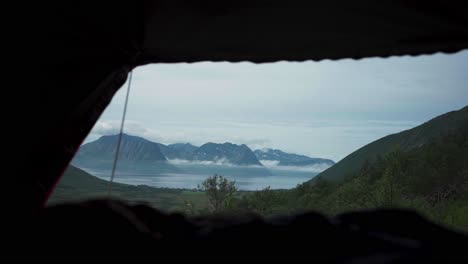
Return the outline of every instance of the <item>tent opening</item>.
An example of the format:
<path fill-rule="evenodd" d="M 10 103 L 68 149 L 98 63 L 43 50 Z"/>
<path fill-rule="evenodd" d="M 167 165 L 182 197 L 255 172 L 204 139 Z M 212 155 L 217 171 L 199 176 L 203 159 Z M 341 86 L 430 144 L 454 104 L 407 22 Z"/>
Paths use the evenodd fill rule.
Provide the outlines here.
<path fill-rule="evenodd" d="M 466 92 L 468 51 L 448 55 L 442 54 L 414 57 L 371 58 L 359 60 L 280 62 L 262 64 L 215 62 L 153 64 L 134 68 L 132 85 L 111 196 L 131 203 L 144 202 L 161 210 L 196 215 L 224 212 L 238 213 L 252 212 L 266 216 L 310 210 L 315 210 L 331 215 L 358 209 L 394 207 L 411 208 L 436 221 L 465 232 L 468 227 L 468 166 L 464 157 L 468 157 L 468 96 Z M 115 96 L 80 148 L 48 201 L 48 205 L 106 197 L 118 139 L 126 92 L 126 83 Z"/>

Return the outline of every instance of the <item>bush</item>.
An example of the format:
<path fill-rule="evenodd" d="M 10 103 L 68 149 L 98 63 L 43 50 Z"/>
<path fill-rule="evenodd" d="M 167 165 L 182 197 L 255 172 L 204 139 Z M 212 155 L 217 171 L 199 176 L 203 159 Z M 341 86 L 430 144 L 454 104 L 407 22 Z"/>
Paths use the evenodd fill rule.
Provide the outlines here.
<path fill-rule="evenodd" d="M 235 181 L 230 181 L 223 176 L 215 174 L 214 176 L 209 177 L 203 181 L 201 185 L 198 185 L 198 189 L 205 192 L 208 198 L 209 206 L 210 211 L 215 212 L 220 212 L 225 210 L 231 207 L 231 203 L 237 190 Z"/>

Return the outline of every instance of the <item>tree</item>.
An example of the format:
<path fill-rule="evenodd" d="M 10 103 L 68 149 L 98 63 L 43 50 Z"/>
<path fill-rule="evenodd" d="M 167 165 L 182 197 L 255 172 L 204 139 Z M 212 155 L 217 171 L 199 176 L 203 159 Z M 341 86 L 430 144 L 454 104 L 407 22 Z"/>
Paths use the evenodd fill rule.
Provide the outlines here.
<path fill-rule="evenodd" d="M 376 190 L 378 198 L 380 202 L 379 206 L 388 207 L 394 207 L 400 203 L 406 188 L 407 170 L 407 159 L 403 152 L 399 148 L 389 153 L 385 156 L 382 176 L 376 183 Z"/>
<path fill-rule="evenodd" d="M 254 211 L 259 213 L 263 215 L 267 215 L 272 213 L 273 211 L 273 207 L 276 202 L 276 196 L 273 190 L 270 189 L 270 185 L 262 190 L 253 192 L 251 196 L 249 196 L 249 207 Z"/>
<path fill-rule="evenodd" d="M 205 192 L 208 198 L 210 210 L 213 212 L 220 212 L 225 210 L 231 206 L 231 203 L 237 190 L 235 181 L 230 181 L 223 176 L 215 174 L 214 176 L 209 177 L 203 181 L 201 185 L 198 185 L 198 189 Z"/>

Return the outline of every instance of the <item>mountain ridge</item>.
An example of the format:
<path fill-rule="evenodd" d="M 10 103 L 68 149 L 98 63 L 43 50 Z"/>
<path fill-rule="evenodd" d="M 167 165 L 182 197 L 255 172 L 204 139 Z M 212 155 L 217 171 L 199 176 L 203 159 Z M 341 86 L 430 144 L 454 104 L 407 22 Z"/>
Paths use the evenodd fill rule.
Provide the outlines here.
<path fill-rule="evenodd" d="M 166 145 L 161 143 L 156 143 L 158 144 L 160 148 L 162 153 L 166 156 L 166 158 L 170 160 L 172 159 L 176 159 L 191 160 L 194 153 L 198 147 L 193 145 L 189 143 L 180 143 L 170 144 Z"/>
<path fill-rule="evenodd" d="M 126 134 L 122 134 L 122 139 L 120 147 L 119 158 L 121 160 L 141 160 L 164 161 L 168 161 L 162 152 L 161 152 L 158 144 L 140 137 Z M 77 157 L 91 156 L 95 156 L 100 158 L 105 157 L 109 157 L 114 158 L 115 154 L 118 137 L 118 135 L 107 135 L 99 138 L 98 140 L 82 145 L 77 153 Z"/>
<path fill-rule="evenodd" d="M 225 161 L 238 165 L 252 165 L 263 166 L 259 161 L 251 149 L 247 145 L 243 144 L 239 145 L 228 142 L 222 143 L 217 143 L 209 142 L 200 146 L 195 152 L 192 160 L 201 161 L 218 161 L 223 160 L 227 157 L 230 157 Z"/>
<path fill-rule="evenodd" d="M 152 163 L 166 163 L 172 160 L 185 160 L 191 162 L 206 161 L 223 163 L 241 166 L 264 166 L 260 160 L 265 160 L 278 161 L 278 166 L 306 166 L 319 164 L 331 166 L 335 163 L 329 159 L 313 158 L 302 155 L 284 152 L 278 149 L 267 149 L 273 153 L 266 153 L 257 150 L 253 151 L 245 144 L 236 144 L 229 142 L 220 143 L 208 142 L 200 146 L 196 146 L 190 143 L 183 143 L 165 144 L 154 142 L 138 136 L 129 135 L 124 133 L 122 136 L 121 151 L 119 155 L 119 162 L 128 163 L 135 163 L 139 162 Z M 84 144 L 77 153 L 73 161 L 75 165 L 83 167 L 96 167 L 98 162 L 104 163 L 107 167 L 113 160 L 115 155 L 115 151 L 118 135 L 105 135 L 94 141 Z M 273 154 L 280 154 L 281 159 L 275 158 Z M 264 155 L 270 154 L 270 158 Z"/>
<path fill-rule="evenodd" d="M 129 172 L 139 172 L 143 173 L 155 171 L 160 173 L 173 172 L 181 171 L 169 163 L 167 159 L 161 151 L 158 144 L 145 139 L 141 137 L 123 134 L 119 154 L 119 161 L 116 168 L 120 171 Z M 71 163 L 77 167 L 84 168 L 102 170 L 111 170 L 114 162 L 117 143 L 118 135 L 107 135 L 99 138 L 98 140 L 82 145 L 76 154 Z"/>

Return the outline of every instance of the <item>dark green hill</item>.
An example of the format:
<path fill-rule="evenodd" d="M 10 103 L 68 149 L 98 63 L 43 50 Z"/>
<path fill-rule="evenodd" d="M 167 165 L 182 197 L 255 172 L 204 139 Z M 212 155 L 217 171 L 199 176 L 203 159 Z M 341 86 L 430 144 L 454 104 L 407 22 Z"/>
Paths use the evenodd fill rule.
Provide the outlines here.
<path fill-rule="evenodd" d="M 339 181 L 350 175 L 354 174 L 363 166 L 366 161 L 372 162 L 397 148 L 405 152 L 417 149 L 427 144 L 450 134 L 454 134 L 461 133 L 462 127 L 466 126 L 468 122 L 468 106 L 456 111 L 452 111 L 434 118 L 423 124 L 412 129 L 384 137 L 365 146 L 352 153 L 325 171 L 318 175 L 324 179 L 334 181 Z"/>
<path fill-rule="evenodd" d="M 194 192 L 186 190 L 178 189 L 158 188 L 142 185 L 137 186 L 124 184 L 114 182 L 112 185 L 112 197 L 127 201 L 132 203 L 139 202 L 148 203 L 156 208 L 173 211 L 183 211 L 185 201 L 189 200 L 196 204 L 199 209 L 204 209 L 207 203 L 205 194 L 202 192 Z M 49 205 L 66 202 L 77 202 L 94 198 L 102 198 L 107 196 L 108 186 L 109 182 L 105 180 L 96 177 L 80 169 L 70 165 L 67 169 L 55 188 L 48 201 Z"/>
<path fill-rule="evenodd" d="M 379 208 L 402 208 L 414 210 L 435 221 L 468 232 L 468 107 L 448 113 L 435 118 L 418 127 L 378 140 L 353 153 L 324 173 L 318 175 L 310 182 L 298 185 L 296 188 L 282 192 L 278 191 L 266 191 L 252 196 L 248 201 L 248 207 L 264 213 L 290 213 L 299 210 L 313 210 L 333 215 L 349 211 Z"/>

